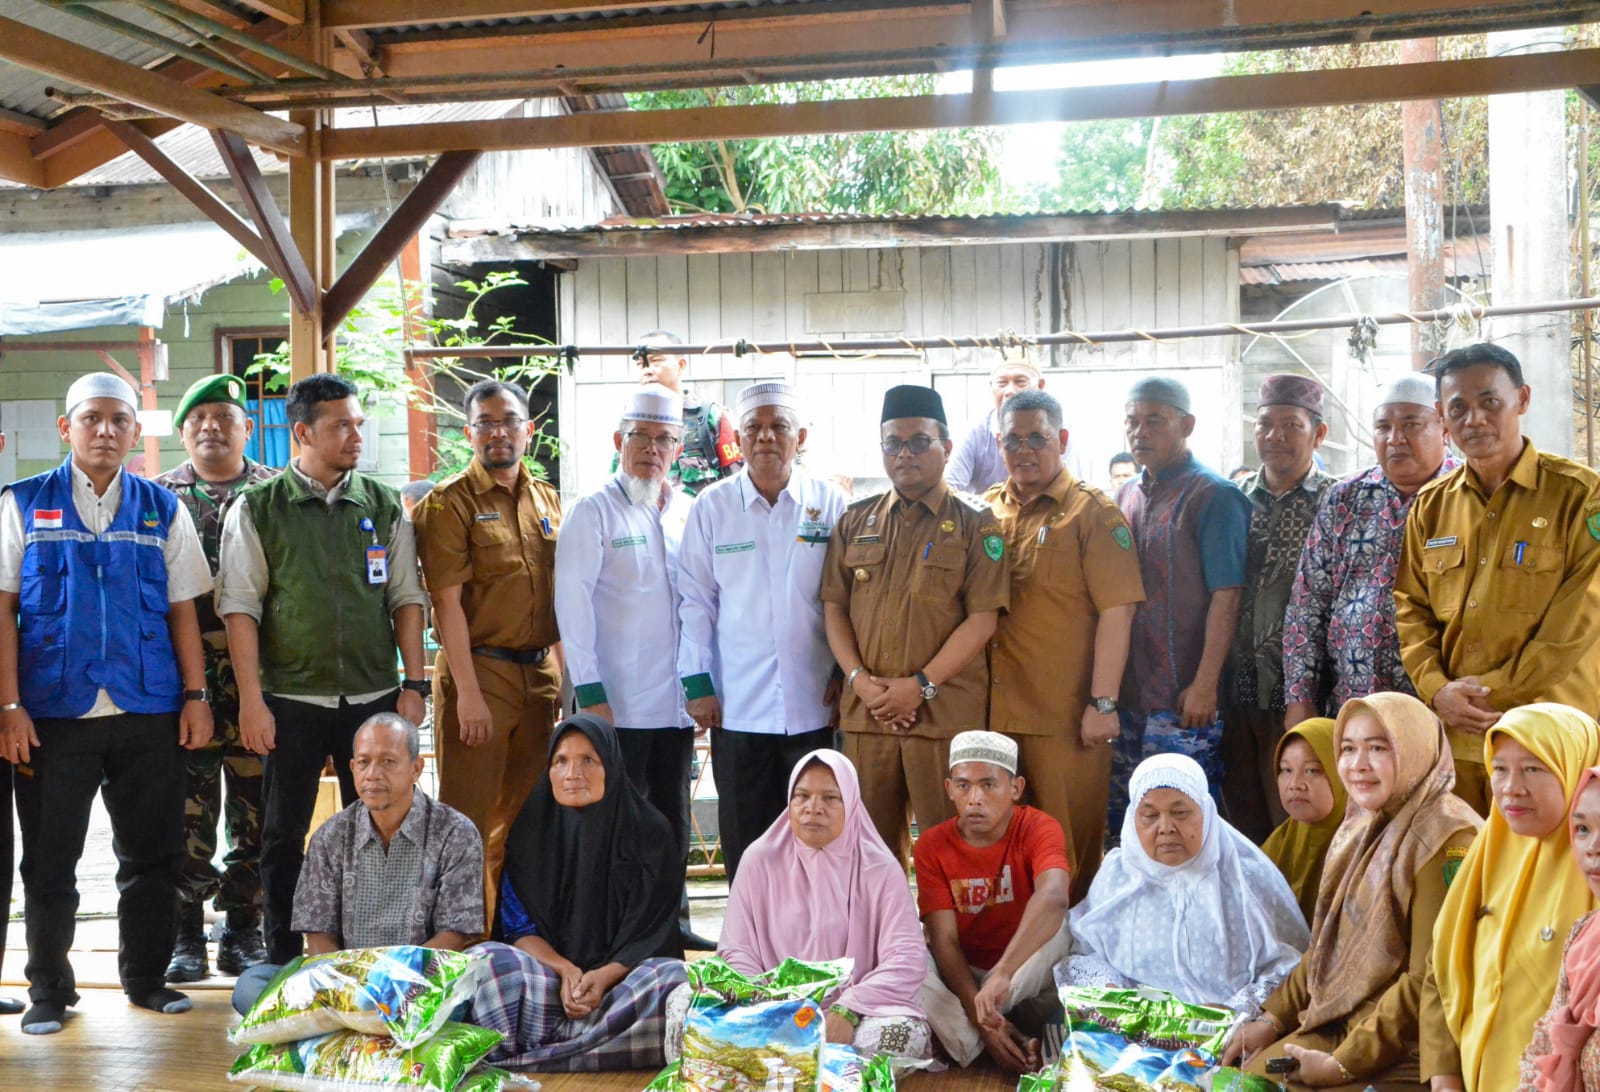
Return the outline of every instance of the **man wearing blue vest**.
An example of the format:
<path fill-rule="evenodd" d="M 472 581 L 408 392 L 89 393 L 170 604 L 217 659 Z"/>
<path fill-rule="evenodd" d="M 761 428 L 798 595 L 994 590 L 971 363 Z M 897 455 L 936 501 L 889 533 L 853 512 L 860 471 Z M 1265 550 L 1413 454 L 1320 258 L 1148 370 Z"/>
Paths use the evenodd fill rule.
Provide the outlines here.
<path fill-rule="evenodd" d="M 290 929 L 293 903 L 322 768 L 331 755 L 346 807 L 358 798 L 350 767 L 359 726 L 376 713 L 397 712 L 415 725 L 426 716 L 422 644 L 424 593 L 417 564 L 414 535 L 396 490 L 358 471 L 364 416 L 355 385 L 340 376 L 321 374 L 301 379 L 289 391 L 286 409 L 298 453 L 284 474 L 246 489 L 224 518 L 218 573 L 217 613 L 224 619 L 238 686 L 241 740 L 246 748 L 264 757 L 261 878 L 268 962 L 282 964 L 301 954 L 302 938 Z M 396 669 L 397 649 L 404 666 L 404 690 Z"/>
<path fill-rule="evenodd" d="M 79 1000 L 69 959 L 78 902 L 76 875 L 95 793 L 101 791 L 112 825 L 118 865 L 119 975 L 126 994 L 137 1006 L 171 1014 L 189 1009 L 188 998 L 164 985 L 164 969 L 173 944 L 178 878 L 184 855 L 184 769 L 181 748 L 204 747 L 213 733 L 194 598 L 211 590 L 212 580 L 192 520 L 173 494 L 152 482 L 124 473 L 122 464 L 140 434 L 133 387 L 113 374 L 96 372 L 72 383 L 58 427 L 72 454 L 56 470 L 17 482 L 0 497 L 0 754 L 16 767 L 15 795 L 23 842 L 22 862 L 31 1006 L 22 1018 L 24 1033 L 59 1032 L 67 1008 Z"/>

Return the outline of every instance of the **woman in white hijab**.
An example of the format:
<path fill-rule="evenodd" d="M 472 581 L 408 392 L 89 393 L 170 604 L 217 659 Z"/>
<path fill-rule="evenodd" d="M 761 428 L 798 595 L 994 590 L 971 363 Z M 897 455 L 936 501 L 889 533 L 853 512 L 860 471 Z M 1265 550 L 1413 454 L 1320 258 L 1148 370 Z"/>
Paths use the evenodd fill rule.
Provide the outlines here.
<path fill-rule="evenodd" d="M 1152 987 L 1169 992 L 1188 1003 L 1219 1005 L 1250 1016 L 1293 969 L 1309 941 L 1309 932 L 1295 897 L 1279 870 L 1255 845 L 1219 817 L 1201 767 L 1186 755 L 1164 754 L 1145 759 L 1130 777 L 1130 803 L 1123 822 L 1121 847 L 1107 856 L 1084 901 L 1071 911 L 1072 953 L 1056 970 L 1058 984 L 1079 986 Z"/>

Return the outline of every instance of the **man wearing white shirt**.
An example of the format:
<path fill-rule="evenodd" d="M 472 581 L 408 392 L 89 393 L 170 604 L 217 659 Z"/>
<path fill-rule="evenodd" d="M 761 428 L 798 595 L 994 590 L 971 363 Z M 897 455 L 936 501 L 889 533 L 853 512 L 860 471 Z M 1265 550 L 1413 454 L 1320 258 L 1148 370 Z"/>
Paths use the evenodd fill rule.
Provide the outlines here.
<path fill-rule="evenodd" d="M 619 453 L 619 473 L 597 491 L 579 500 L 565 516 L 556 549 L 554 587 L 557 620 L 577 703 L 583 711 L 603 717 L 617 727 L 628 775 L 671 825 L 685 864 L 689 847 L 690 774 L 694 734 L 675 667 L 678 631 L 677 557 L 692 498 L 673 488 L 668 475 L 682 443 L 682 406 L 679 394 L 658 384 L 646 384 L 630 394 L 613 441 Z"/>
<path fill-rule="evenodd" d="M 794 462 L 807 434 L 800 424 L 794 388 L 784 382 L 749 385 L 739 393 L 738 408 L 745 472 L 704 489 L 691 511 L 679 556 L 681 630 L 677 664 L 694 722 L 710 731 L 723 859 L 731 881 L 745 848 L 785 810 L 789 772 L 805 753 L 831 745 L 841 682 L 825 634 L 819 591 L 829 535 L 847 500 L 837 486 L 797 469 Z"/>

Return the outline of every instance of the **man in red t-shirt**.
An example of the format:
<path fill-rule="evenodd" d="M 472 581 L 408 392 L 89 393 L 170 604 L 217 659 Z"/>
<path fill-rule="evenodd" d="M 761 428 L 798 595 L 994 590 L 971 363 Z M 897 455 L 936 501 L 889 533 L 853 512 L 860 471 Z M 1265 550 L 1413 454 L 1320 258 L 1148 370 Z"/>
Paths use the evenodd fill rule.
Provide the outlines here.
<path fill-rule="evenodd" d="M 968 730 L 952 739 L 946 789 L 958 815 L 921 834 L 914 849 L 919 908 L 930 950 L 930 971 L 918 999 L 951 1059 L 966 1067 L 983 1051 L 1012 1072 L 1032 1071 L 1040 1066 L 1039 1041 L 1012 1021 L 1032 1015 L 1035 1022 L 1056 1007 L 1052 967 L 1067 955 L 1070 942 L 1065 920 L 1069 904 L 1070 868 L 1062 825 L 1044 812 L 1018 804 L 1026 783 L 1017 775 L 1018 747 L 1014 740 L 998 733 Z"/>

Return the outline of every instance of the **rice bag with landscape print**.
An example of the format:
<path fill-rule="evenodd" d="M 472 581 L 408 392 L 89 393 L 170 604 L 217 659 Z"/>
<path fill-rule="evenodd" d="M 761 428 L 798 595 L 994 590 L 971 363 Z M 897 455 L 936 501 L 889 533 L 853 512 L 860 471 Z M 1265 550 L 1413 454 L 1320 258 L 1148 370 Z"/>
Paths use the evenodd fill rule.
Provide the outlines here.
<path fill-rule="evenodd" d="M 462 1023 L 447 1023 L 439 1033 L 416 1046 L 406 1047 L 391 1038 L 341 1030 L 295 1042 L 274 1044 L 255 1044 L 235 1061 L 228 1080 L 261 1088 L 313 1092 L 457 1092 L 468 1079 L 473 1092 L 496 1092 L 505 1085 L 505 1074 L 491 1069 L 467 1076 L 504 1037 L 499 1032 Z"/>
<path fill-rule="evenodd" d="M 415 1046 L 435 1034 L 450 1018 L 455 1009 L 470 997 L 489 967 L 486 956 L 410 945 L 338 951 L 291 960 L 272 980 L 241 1023 L 229 1033 L 235 1043 L 268 1044 L 291 1042 L 342 1029 L 391 1038 L 403 1047 Z"/>
<path fill-rule="evenodd" d="M 1221 1049 L 1236 1015 L 1227 1009 L 1188 1004 L 1165 992 L 1151 989 L 1131 989 L 1062 987 L 1059 994 L 1066 1014 L 1061 1059 L 1054 1072 L 1027 1075 L 1018 1086 L 1019 1092 L 1197 1092 L 1211 1088 Z"/>

